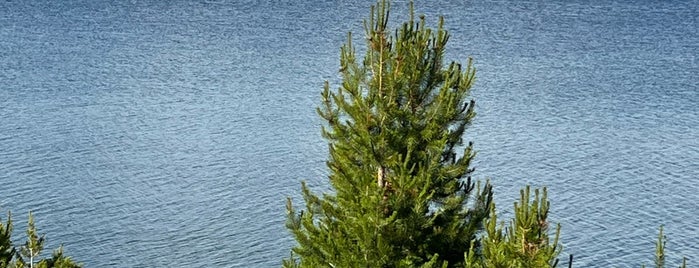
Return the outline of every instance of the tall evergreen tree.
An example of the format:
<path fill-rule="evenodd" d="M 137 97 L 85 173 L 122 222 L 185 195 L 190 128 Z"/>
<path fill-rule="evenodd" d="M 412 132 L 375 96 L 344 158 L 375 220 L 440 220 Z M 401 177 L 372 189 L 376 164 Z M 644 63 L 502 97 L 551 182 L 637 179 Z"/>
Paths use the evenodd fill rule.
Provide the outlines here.
<path fill-rule="evenodd" d="M 288 226 L 298 243 L 293 249 L 291 258 L 283 261 L 286 267 L 440 267 L 461 265 L 484 220 L 488 215 L 492 194 L 491 186 L 487 183 L 482 187 L 471 180 L 472 169 L 470 164 L 475 155 L 471 143 L 464 146 L 462 137 L 474 116 L 474 100 L 467 100 L 476 73 L 469 59 L 466 65 L 454 62 L 445 65 L 443 57 L 449 36 L 440 17 L 437 29 L 428 28 L 423 15 L 416 21 L 411 3 L 409 20 L 393 31 L 388 29 L 389 3 L 383 1 L 372 7 L 370 19 L 364 21 L 367 48 L 363 60 L 358 59 L 350 32 L 340 54 L 342 83 L 337 90 L 331 90 L 327 81 L 321 94 L 323 103 L 317 112 L 327 123 L 321 131 L 329 143 L 329 181 L 335 191 L 319 196 L 312 193 L 304 183 L 302 189 L 306 207 L 304 211 L 296 211 L 288 200 Z"/>

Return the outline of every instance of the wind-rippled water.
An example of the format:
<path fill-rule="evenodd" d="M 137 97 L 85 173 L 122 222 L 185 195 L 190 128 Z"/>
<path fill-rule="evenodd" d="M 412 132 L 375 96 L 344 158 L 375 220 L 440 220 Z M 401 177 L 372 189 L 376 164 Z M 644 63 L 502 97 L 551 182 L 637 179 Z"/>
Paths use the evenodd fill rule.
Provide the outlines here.
<path fill-rule="evenodd" d="M 277 267 L 294 242 L 284 228 L 286 195 L 299 201 L 300 179 L 305 179 L 317 190 L 327 189 L 324 162 L 328 154 L 315 111 L 323 81 L 337 82 L 338 50 L 349 30 L 361 34 L 361 19 L 368 15 L 368 3 L 353 1 L 318 3 L 236 1 L 73 1 L 69 2 L 7 1 L 0 3 L 0 208 L 13 211 L 17 230 L 23 230 L 27 211 L 34 211 L 39 228 L 48 235 L 48 249 L 63 243 L 67 254 L 91 267 Z M 698 1 L 606 1 L 602 2 L 450 1 L 438 4 L 419 1 L 415 6 L 433 22 L 443 14 L 452 33 L 447 58 L 462 61 L 473 55 L 478 72 L 474 92 L 479 116 L 465 139 L 475 141 L 477 177 L 494 181 L 499 210 L 506 216 L 523 185 L 549 186 L 553 221 L 561 223 L 564 254 L 574 254 L 576 267 L 638 267 L 652 259 L 657 227 L 665 223 L 670 263 L 689 256 L 690 267 L 699 262 L 699 66 Z M 406 2 L 394 2 L 396 16 L 405 18 Z"/>

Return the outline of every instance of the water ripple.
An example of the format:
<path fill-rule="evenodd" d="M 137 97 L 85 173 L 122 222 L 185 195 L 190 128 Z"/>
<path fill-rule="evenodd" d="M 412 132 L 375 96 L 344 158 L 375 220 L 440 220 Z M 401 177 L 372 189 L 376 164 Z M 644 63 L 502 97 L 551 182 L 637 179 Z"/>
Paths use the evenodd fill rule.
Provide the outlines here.
<path fill-rule="evenodd" d="M 184 3 L 144 1 L 116 3 L 79 1 L 71 2 L 0 2 L 0 155 L 0 207 L 13 210 L 19 231 L 29 209 L 35 213 L 40 229 L 48 234 L 48 249 L 64 243 L 67 253 L 90 267 L 165 267 L 169 266 L 260 267 L 278 266 L 294 243 L 284 227 L 284 201 L 289 195 L 300 205 L 300 180 L 305 179 L 315 191 L 327 190 L 326 143 L 320 137 L 320 121 L 314 111 L 323 79 L 337 84 L 337 53 L 347 31 L 361 32 L 360 23 L 368 8 L 358 1 L 315 3 L 238 1 L 234 3 L 204 0 Z M 463 60 L 473 54 L 479 75 L 473 94 L 477 101 L 478 118 L 465 139 L 475 141 L 477 175 L 495 182 L 496 200 L 504 217 L 523 184 L 549 185 L 553 220 L 562 223 L 565 254 L 576 254 L 576 267 L 636 267 L 653 256 L 655 233 L 660 223 L 666 226 L 670 259 L 699 256 L 696 213 L 699 171 L 699 103 L 696 20 L 698 12 L 692 1 L 645 3 L 562 3 L 485 1 L 466 5 L 458 1 L 416 4 L 429 17 L 444 15 L 452 35 L 448 59 Z M 398 2 L 395 15 L 407 9 Z"/>

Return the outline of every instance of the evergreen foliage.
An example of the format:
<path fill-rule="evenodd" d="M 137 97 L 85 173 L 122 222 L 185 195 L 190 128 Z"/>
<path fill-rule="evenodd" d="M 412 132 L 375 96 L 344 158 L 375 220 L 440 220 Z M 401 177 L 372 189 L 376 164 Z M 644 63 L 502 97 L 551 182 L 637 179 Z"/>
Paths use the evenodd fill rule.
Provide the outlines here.
<path fill-rule="evenodd" d="M 305 210 L 297 211 L 287 199 L 287 225 L 297 242 L 289 258 L 283 260 L 283 267 L 554 267 L 558 264 L 560 224 L 556 226 L 555 236 L 550 241 L 548 218 L 549 204 L 546 188 L 536 189 L 532 201 L 529 186 L 521 191 L 520 201 L 514 205 L 514 218 L 507 228 L 498 223 L 490 185 L 472 182 L 470 162 L 475 155 L 471 142 L 464 146 L 462 137 L 475 115 L 473 100 L 467 100 L 476 73 L 470 58 L 464 66 L 456 62 L 444 65 L 444 52 L 449 36 L 440 17 L 436 30 L 427 27 L 423 15 L 416 20 L 411 2 L 409 20 L 393 31 L 388 29 L 389 4 L 384 0 L 372 7 L 369 19 L 364 21 L 366 52 L 362 59 L 357 57 L 350 33 L 340 52 L 340 73 L 343 80 L 337 90 L 331 90 L 327 80 L 321 95 L 323 101 L 317 112 L 326 123 L 322 129 L 323 136 L 329 143 L 328 178 L 334 192 L 316 195 L 302 182 Z M 661 229 L 656 252 L 656 268 L 664 267 L 664 237 Z M 569 267 L 573 267 L 571 254 Z"/>
<path fill-rule="evenodd" d="M 486 220 L 485 227 L 486 231 L 481 247 L 482 255 L 478 256 L 472 251 L 467 254 L 465 267 L 481 268 L 488 267 L 507 267 L 511 268 L 544 267 L 556 267 L 558 261 L 557 257 L 561 249 L 558 243 L 560 231 L 560 224 L 556 226 L 555 236 L 552 244 L 549 237 L 549 223 L 547 218 L 550 204 L 547 198 L 547 189 L 543 188 L 542 195 L 536 188 L 534 198 L 530 203 L 530 187 L 528 186 L 520 191 L 521 197 L 519 203 L 514 202 L 514 218 L 510 223 L 509 227 L 503 230 L 504 224 L 498 225 L 494 203 L 491 205 L 490 218 Z"/>
<path fill-rule="evenodd" d="M 18 249 L 12 244 L 11 237 L 13 227 L 10 213 L 8 213 L 8 218 L 5 225 L 0 224 L 0 268 L 22 268 L 26 267 L 33 268 L 78 268 L 83 266 L 74 262 L 70 257 L 64 256 L 62 246 L 54 251 L 52 257 L 48 259 L 42 259 L 37 262 L 35 260 L 41 253 L 44 247 L 45 240 L 44 235 L 39 235 L 36 229 L 34 221 L 33 214 L 29 212 L 28 227 L 26 231 L 27 241 Z"/>
<path fill-rule="evenodd" d="M 293 248 L 291 257 L 282 263 L 287 267 L 450 267 L 463 265 L 465 251 L 477 252 L 476 234 L 489 214 L 492 192 L 490 184 L 481 185 L 472 181 L 470 164 L 475 154 L 471 143 L 463 147 L 462 137 L 473 118 L 475 102 L 467 100 L 476 73 L 470 59 L 465 66 L 453 61 L 445 66 L 443 57 L 449 36 L 440 17 L 437 29 L 428 28 L 423 15 L 416 21 L 411 3 L 409 19 L 394 31 L 388 30 L 389 4 L 383 1 L 372 7 L 370 18 L 364 22 L 367 48 L 363 60 L 358 59 L 350 32 L 340 54 L 342 84 L 332 92 L 327 81 L 321 94 L 323 102 L 317 113 L 327 122 L 321 132 L 329 143 L 329 181 L 335 192 L 319 195 L 313 194 L 304 183 L 302 189 L 306 205 L 304 211 L 296 211 L 289 200 L 287 204 L 288 216 L 287 225 L 299 244 Z"/>
<path fill-rule="evenodd" d="M 44 246 L 45 236 L 43 235 L 39 236 L 36 231 L 36 228 L 34 222 L 33 214 L 30 211 L 28 219 L 28 227 L 26 232 L 27 238 L 25 245 L 20 248 L 20 256 L 29 259 L 30 266 L 32 266 L 34 262 L 34 258 L 37 257 L 42 250 Z M 18 260 L 24 262 L 24 259 L 20 258 Z"/>
<path fill-rule="evenodd" d="M 665 248 L 667 240 L 667 239 L 663 233 L 663 226 L 660 226 L 659 231 L 658 239 L 656 242 L 656 250 L 654 262 L 656 268 L 664 268 L 665 266 Z M 686 268 L 687 266 L 686 262 L 686 258 L 683 257 L 682 264 L 678 267 L 682 268 Z M 645 268 L 645 264 L 641 267 Z"/>
<path fill-rule="evenodd" d="M 7 221 L 4 226 L 0 220 L 0 268 L 5 267 L 9 264 L 13 257 L 16 253 L 16 250 L 12 244 L 11 238 L 11 234 L 13 230 L 13 227 L 11 218 L 11 214 L 12 213 L 8 212 L 8 217 Z"/>

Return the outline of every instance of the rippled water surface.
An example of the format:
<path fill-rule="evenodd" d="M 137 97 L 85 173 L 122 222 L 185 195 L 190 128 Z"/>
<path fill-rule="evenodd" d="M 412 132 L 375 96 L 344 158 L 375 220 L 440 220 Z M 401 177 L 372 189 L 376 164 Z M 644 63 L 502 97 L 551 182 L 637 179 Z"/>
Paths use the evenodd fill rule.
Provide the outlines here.
<path fill-rule="evenodd" d="M 300 180 L 305 178 L 317 190 L 327 189 L 324 162 L 328 153 L 319 131 L 321 123 L 314 111 L 324 79 L 337 83 L 338 51 L 348 30 L 361 33 L 361 20 L 368 12 L 368 4 L 358 1 L 318 3 L 235 1 L 51 1 L 3 1 L 0 5 L 0 200 L 1 211 L 12 210 L 20 231 L 29 209 L 35 213 L 39 228 L 48 235 L 48 249 L 64 243 L 67 253 L 90 267 L 275 267 L 294 244 L 284 227 L 284 197 L 299 198 Z M 462 61 L 473 55 L 479 73 L 473 96 L 478 102 L 478 118 L 468 135 L 478 150 L 477 177 L 494 181 L 497 201 L 505 216 L 523 185 L 549 186 L 553 220 L 562 223 L 564 254 L 575 254 L 577 267 L 636 267 L 652 258 L 657 227 L 665 223 L 671 262 L 688 255 L 692 267 L 699 262 L 699 52 L 698 1 L 563 1 L 551 2 L 503 1 L 451 1 L 438 4 L 420 0 L 415 6 L 433 22 L 443 14 L 452 33 L 447 58 Z M 395 2 L 395 15 L 405 17 L 406 2 Z"/>

